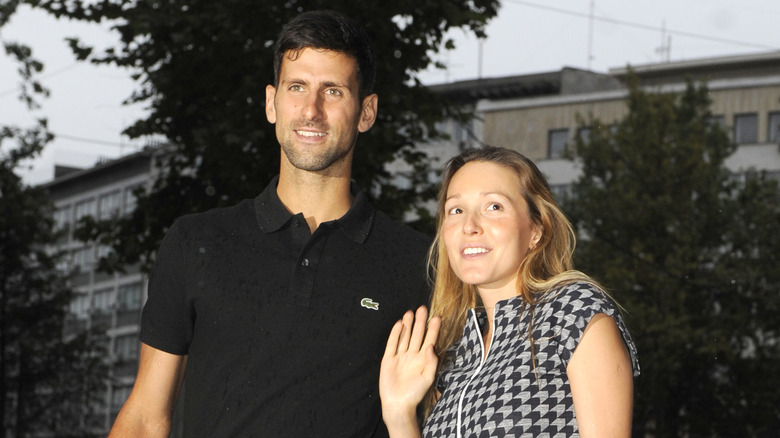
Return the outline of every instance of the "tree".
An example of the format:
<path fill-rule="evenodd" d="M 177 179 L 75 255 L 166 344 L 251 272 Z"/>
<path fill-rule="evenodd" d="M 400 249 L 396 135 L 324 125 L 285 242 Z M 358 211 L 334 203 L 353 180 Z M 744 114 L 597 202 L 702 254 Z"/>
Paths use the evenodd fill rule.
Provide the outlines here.
<path fill-rule="evenodd" d="M 279 150 L 272 127 L 265 120 L 264 104 L 265 86 L 273 82 L 272 45 L 283 24 L 303 10 L 332 9 L 341 11 L 364 25 L 374 41 L 378 63 L 376 92 L 381 96 L 377 125 L 358 139 L 353 178 L 368 191 L 375 205 L 399 220 L 408 212 L 417 213 L 424 222 L 431 218 L 422 204 L 435 196 L 435 186 L 429 179 L 429 160 L 414 145 L 437 136 L 435 122 L 455 111 L 422 86 L 414 75 L 434 63 L 432 57 L 441 47 L 453 47 L 445 32 L 458 27 L 484 37 L 485 22 L 497 14 L 498 0 L 461 0 L 435 1 L 401 0 L 390 3 L 373 0 L 359 2 L 345 1 L 297 0 L 286 2 L 244 0 L 206 1 L 178 0 L 109 0 L 87 1 L 65 0 L 30 0 L 26 3 L 62 18 L 96 22 L 108 19 L 122 39 L 119 46 L 100 53 L 75 38 L 69 41 L 78 58 L 96 63 L 108 63 L 131 69 L 141 86 L 127 101 L 145 103 L 151 112 L 148 118 L 138 121 L 125 131 L 132 137 L 162 138 L 169 145 L 159 178 L 150 193 L 139 192 L 137 213 L 112 224 L 84 223 L 82 237 L 113 245 L 115 256 L 104 268 L 147 260 L 157 247 L 166 228 L 181 214 L 232 204 L 241 199 L 256 196 L 278 170 Z M 411 166 L 403 185 L 385 169 L 386 164 L 399 159 Z"/>
<path fill-rule="evenodd" d="M 768 436 L 777 430 L 780 419 L 780 378 L 773 368 L 780 358 L 780 331 L 778 282 L 780 274 L 780 196 L 777 181 L 760 175 L 731 175 L 723 162 L 736 149 L 726 134 L 711 120 L 707 86 L 690 83 L 682 94 L 664 94 L 642 91 L 636 78 L 630 79 L 627 117 L 610 127 L 595 119 L 586 122 L 592 130 L 588 141 L 578 137 L 574 150 L 583 172 L 565 205 L 581 237 L 576 259 L 578 267 L 598 278 L 627 310 L 630 329 L 638 347 L 642 372 L 635 386 L 634 436 Z"/>
<path fill-rule="evenodd" d="M 17 144 L 0 155 L 0 416 L 3 436 L 24 437 L 56 432 L 57 436 L 89 436 L 82 421 L 99 400 L 94 398 L 104 393 L 107 375 L 103 360 L 106 354 L 94 334 L 84 331 L 64 336 L 65 319 L 72 294 L 66 283 L 67 276 L 56 267 L 61 258 L 54 249 L 57 237 L 52 218 L 52 204 L 44 188 L 26 186 L 14 170 L 39 153 L 51 137 L 43 120 L 34 128 L 26 131 L 4 126 L 0 132 L 0 146 L 15 138 Z"/>
<path fill-rule="evenodd" d="M 20 86 L 19 99 L 24 102 L 29 109 L 39 108 L 39 104 L 37 103 L 36 96 L 48 97 L 50 91 L 38 80 L 37 75 L 43 71 L 44 66 L 40 61 L 32 56 L 32 49 L 25 44 L 19 42 L 0 39 L 3 48 L 6 54 L 16 61 L 19 65 L 17 70 L 20 78 Z M 8 22 L 20 4 L 21 0 L 6 0 L 0 4 L 0 30 Z"/>

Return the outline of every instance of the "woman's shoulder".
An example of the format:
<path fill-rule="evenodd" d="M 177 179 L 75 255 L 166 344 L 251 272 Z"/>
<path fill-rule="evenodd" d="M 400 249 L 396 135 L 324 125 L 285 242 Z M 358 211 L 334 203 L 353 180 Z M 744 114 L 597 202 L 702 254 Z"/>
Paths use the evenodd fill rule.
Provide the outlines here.
<path fill-rule="evenodd" d="M 614 318 L 620 318 L 620 309 L 616 302 L 595 282 L 584 280 L 576 280 L 556 284 L 543 294 L 542 298 L 537 303 L 538 313 L 549 318 L 560 320 L 558 324 L 563 324 L 564 319 L 568 324 L 577 320 L 587 322 L 595 314 L 602 313 Z"/>
<path fill-rule="evenodd" d="M 574 281 L 562 282 L 551 287 L 544 295 L 543 301 L 553 303 L 558 303 L 558 305 L 565 305 L 568 303 L 579 303 L 578 307 L 588 304 L 593 304 L 597 305 L 606 304 L 613 304 L 605 291 L 598 285 L 594 282 L 583 280 L 576 280 Z"/>
<path fill-rule="evenodd" d="M 594 282 L 584 281 L 575 281 L 550 288 L 545 315 L 557 324 L 558 330 L 563 334 L 560 352 L 567 361 L 578 344 L 588 324 L 595 314 L 604 314 L 612 318 L 617 325 L 629 351 L 635 376 L 639 374 L 639 367 L 637 350 L 628 330 L 619 306 L 604 289 Z"/>

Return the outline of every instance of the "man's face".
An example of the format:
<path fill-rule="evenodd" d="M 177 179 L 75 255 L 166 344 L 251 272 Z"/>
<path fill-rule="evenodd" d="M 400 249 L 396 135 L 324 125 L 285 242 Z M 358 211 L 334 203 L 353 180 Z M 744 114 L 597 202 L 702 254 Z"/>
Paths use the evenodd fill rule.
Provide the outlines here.
<path fill-rule="evenodd" d="M 276 135 L 283 151 L 282 166 L 288 163 L 300 170 L 342 175 L 345 170 L 349 174 L 355 141 L 358 133 L 367 131 L 376 119 L 377 95 L 369 95 L 361 102 L 358 92 L 357 65 L 353 58 L 338 52 L 306 48 L 297 53 L 289 52 L 285 54 L 280 68 L 278 88 L 269 85 L 266 89 L 266 113 L 269 122 L 276 125 Z"/>

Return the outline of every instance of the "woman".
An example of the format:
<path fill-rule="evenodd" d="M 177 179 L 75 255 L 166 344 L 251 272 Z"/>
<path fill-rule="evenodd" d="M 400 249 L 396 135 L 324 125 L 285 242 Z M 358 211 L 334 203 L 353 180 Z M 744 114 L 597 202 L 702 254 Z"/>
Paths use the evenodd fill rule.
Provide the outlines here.
<path fill-rule="evenodd" d="M 425 307 L 408 313 L 392 329 L 382 363 L 380 386 L 384 420 L 392 437 L 420 437 L 416 410 L 422 399 L 425 417 L 423 437 L 475 436 L 630 437 L 634 376 L 639 374 L 636 350 L 615 304 L 595 282 L 583 273 L 570 269 L 575 240 L 572 227 L 553 199 L 545 179 L 533 163 L 519 153 L 503 148 L 488 147 L 466 151 L 447 163 L 439 200 L 437 233 L 429 258 L 436 274 L 427 333 Z"/>

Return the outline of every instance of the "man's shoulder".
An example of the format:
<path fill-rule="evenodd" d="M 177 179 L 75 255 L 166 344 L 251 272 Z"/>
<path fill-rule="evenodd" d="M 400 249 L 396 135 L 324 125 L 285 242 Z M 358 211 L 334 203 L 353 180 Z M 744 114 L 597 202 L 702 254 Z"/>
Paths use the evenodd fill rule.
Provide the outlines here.
<path fill-rule="evenodd" d="M 407 224 L 401 223 L 391 218 L 384 212 L 376 210 L 374 222 L 375 231 L 379 234 L 395 242 L 406 244 L 418 245 L 427 249 L 432 241 L 431 237 L 423 233 L 416 230 Z"/>
<path fill-rule="evenodd" d="M 252 221 L 254 217 L 253 213 L 254 209 L 253 204 L 251 199 L 245 199 L 231 206 L 216 207 L 206 211 L 186 214 L 180 217 L 175 221 L 175 225 L 182 231 L 196 232 L 201 233 L 210 231 L 216 231 L 233 228 L 243 222 Z"/>

